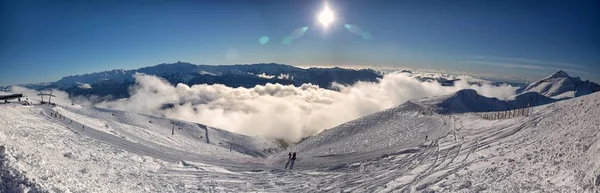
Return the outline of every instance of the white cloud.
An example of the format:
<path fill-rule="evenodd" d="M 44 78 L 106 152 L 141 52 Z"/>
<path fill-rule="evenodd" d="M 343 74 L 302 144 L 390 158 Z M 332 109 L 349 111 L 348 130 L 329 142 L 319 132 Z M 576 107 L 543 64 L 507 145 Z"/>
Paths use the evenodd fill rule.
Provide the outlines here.
<path fill-rule="evenodd" d="M 437 82 L 422 82 L 407 74 L 391 73 L 384 76 L 378 83 L 366 82 L 360 82 L 351 86 L 346 86 L 335 84 L 339 91 L 327 90 L 311 84 L 306 84 L 299 86 L 274 84 L 258 85 L 253 88 L 233 88 L 222 85 L 196 85 L 190 86 L 183 84 L 172 86 L 166 81 L 154 76 L 139 74 L 134 75 L 137 84 L 131 89 L 131 98 L 107 102 L 102 102 L 97 106 L 150 114 L 196 122 L 248 135 L 255 135 L 274 138 L 283 138 L 294 141 L 351 120 L 404 103 L 408 100 L 430 96 L 449 94 L 462 89 L 471 88 L 486 96 L 504 98 L 513 95 L 515 88 L 507 85 L 499 86 L 493 86 L 486 84 L 479 86 L 468 84 L 466 80 L 457 81 L 454 87 L 443 87 Z M 175 104 L 173 109 L 161 110 L 161 106 L 167 103 Z"/>
<path fill-rule="evenodd" d="M 27 99 L 32 102 L 37 103 L 41 102 L 41 96 L 37 95 L 41 92 L 39 91 L 19 86 L 12 86 L 10 92 L 11 93 L 15 94 L 16 93 L 22 94 L 26 97 L 22 99 Z M 69 98 L 69 94 L 65 92 L 60 90 L 53 89 L 51 90 L 46 90 L 42 91 L 42 93 L 47 94 L 53 93 L 52 94 L 51 102 L 54 103 L 62 105 L 71 105 L 71 99 Z M 47 102 L 51 98 L 48 96 L 43 96 L 45 102 Z"/>
<path fill-rule="evenodd" d="M 293 80 L 293 77 L 288 74 L 282 74 L 284 73 L 281 74 L 276 78 L 281 79 Z"/>
<path fill-rule="evenodd" d="M 593 75 L 597 76 L 598 72 L 585 66 L 574 64 L 567 63 L 549 62 L 542 61 L 529 59 L 513 58 L 491 57 L 470 57 L 476 60 L 467 60 L 462 62 L 466 64 L 485 65 L 498 66 L 510 69 L 526 70 L 543 74 L 552 73 L 561 70 L 571 73 L 585 74 L 589 75 Z"/>
<path fill-rule="evenodd" d="M 82 83 L 78 85 L 79 88 L 86 89 L 90 89 L 93 87 L 89 84 L 85 83 Z"/>
<path fill-rule="evenodd" d="M 556 66 L 560 66 L 572 68 L 587 68 L 586 66 L 575 64 L 558 62 L 554 62 L 538 60 L 534 59 L 518 58 L 504 57 L 482 56 L 472 56 L 470 57 L 465 57 L 480 61 L 484 60 L 491 61 L 503 61 L 509 63 L 529 64 L 533 64 L 539 66 L 549 66 L 547 65 Z"/>
<path fill-rule="evenodd" d="M 256 75 L 260 78 L 271 79 L 275 77 L 274 75 L 269 75 L 265 73 L 260 74 Z"/>

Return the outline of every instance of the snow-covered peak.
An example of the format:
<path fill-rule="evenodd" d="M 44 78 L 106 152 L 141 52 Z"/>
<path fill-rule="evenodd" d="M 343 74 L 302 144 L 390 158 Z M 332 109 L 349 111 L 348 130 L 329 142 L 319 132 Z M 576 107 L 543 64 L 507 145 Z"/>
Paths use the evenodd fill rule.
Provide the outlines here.
<path fill-rule="evenodd" d="M 556 72 L 553 74 L 545 78 L 545 79 L 558 78 L 569 78 L 570 76 L 565 72 L 561 70 L 557 71 L 559 72 Z"/>
<path fill-rule="evenodd" d="M 570 98 L 584 95 L 592 93 L 596 91 L 600 90 L 600 86 L 598 84 L 591 82 L 587 80 L 583 81 L 578 77 L 571 77 L 565 72 L 561 70 L 543 79 L 537 81 L 527 86 L 517 90 L 517 94 L 521 94 L 529 92 L 536 92 L 544 96 L 556 99 Z"/>
<path fill-rule="evenodd" d="M 510 108 L 506 101 L 503 101 L 496 98 L 490 98 L 483 96 L 479 95 L 475 90 L 469 89 L 464 89 L 452 94 L 441 96 L 428 98 L 417 100 L 415 102 L 428 106 L 434 110 L 439 113 L 453 113 L 474 112 L 478 112 L 499 111 L 506 110 Z"/>
<path fill-rule="evenodd" d="M 553 99 L 534 92 L 530 92 L 516 95 L 505 100 L 501 100 L 496 98 L 489 98 L 478 94 L 475 90 L 469 89 L 464 89 L 452 94 L 421 99 L 412 101 L 415 103 L 421 104 L 428 107 L 435 112 L 444 114 L 449 113 L 481 112 L 503 111 L 547 104 L 557 101 Z"/>

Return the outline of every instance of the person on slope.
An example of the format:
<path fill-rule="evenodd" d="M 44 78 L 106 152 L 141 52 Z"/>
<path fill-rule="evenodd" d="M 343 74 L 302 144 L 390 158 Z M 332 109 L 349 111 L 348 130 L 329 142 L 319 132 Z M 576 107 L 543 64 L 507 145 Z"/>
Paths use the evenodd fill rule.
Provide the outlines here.
<path fill-rule="evenodd" d="M 290 170 L 293 169 L 294 164 L 296 159 L 296 152 L 293 152 L 291 159 Z"/>
<path fill-rule="evenodd" d="M 288 169 L 287 168 L 291 160 L 291 157 L 292 155 L 290 151 L 288 154 L 288 159 L 285 165 L 284 169 Z"/>

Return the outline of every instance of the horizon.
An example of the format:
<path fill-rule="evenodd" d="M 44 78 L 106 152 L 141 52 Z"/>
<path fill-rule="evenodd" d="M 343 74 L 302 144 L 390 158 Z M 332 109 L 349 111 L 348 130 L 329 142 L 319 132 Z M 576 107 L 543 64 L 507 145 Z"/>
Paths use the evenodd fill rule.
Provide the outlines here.
<path fill-rule="evenodd" d="M 252 63 L 230 64 L 220 64 L 216 65 L 208 64 L 195 64 L 191 62 L 183 61 L 176 61 L 178 62 L 167 63 L 163 63 L 135 68 L 120 68 L 110 69 L 92 72 L 85 72 L 77 74 L 66 75 L 54 80 L 44 81 L 9 84 L 0 84 L 0 86 L 13 86 L 33 84 L 44 83 L 52 83 L 58 81 L 63 78 L 73 76 L 77 76 L 98 73 L 122 70 L 127 71 L 137 70 L 142 68 L 158 66 L 159 65 L 168 65 L 180 63 L 184 63 L 193 65 L 222 66 L 247 65 L 267 64 L 284 65 L 305 69 L 312 68 L 336 68 L 336 67 L 355 70 L 366 69 L 374 70 L 383 73 L 398 72 L 404 70 L 408 70 L 414 72 L 429 74 L 440 74 L 463 75 L 467 75 L 472 77 L 495 82 L 514 83 L 522 84 L 525 83 L 529 83 L 540 80 L 553 74 L 560 71 L 564 71 L 571 77 L 580 78 L 584 81 L 588 80 L 595 83 L 600 82 L 578 76 L 575 76 L 571 73 L 565 70 L 556 69 L 556 71 L 543 75 L 538 78 L 532 78 L 528 79 L 524 77 L 520 77 L 512 75 L 506 75 L 486 73 L 481 73 L 464 71 L 460 71 L 448 69 L 440 69 L 411 67 L 399 66 L 375 66 L 353 65 L 311 65 L 301 66 L 271 62 L 267 63 Z"/>
<path fill-rule="evenodd" d="M 399 67 L 482 74 L 521 78 L 527 81 L 538 80 L 560 70 L 585 80 L 600 82 L 600 44 L 595 34 L 600 34 L 600 28 L 595 24 L 600 16 L 594 9 L 600 2 L 554 2 L 522 1 L 490 2 L 463 1 L 457 2 L 435 2 L 435 7 L 423 2 L 351 1 L 287 1 L 229 1 L 173 2 L 149 1 L 143 4 L 138 2 L 37 2 L 6 1 L 0 7 L 2 17 L 0 35 L 4 44 L 0 44 L 0 85 L 8 85 L 58 81 L 61 77 L 119 69 L 133 69 L 178 61 L 187 61 L 193 64 L 219 65 L 275 63 L 300 67 L 315 66 L 343 67 L 360 66 L 371 68 Z M 326 25 L 319 22 L 318 13 L 326 6 L 332 10 L 335 19 Z"/>

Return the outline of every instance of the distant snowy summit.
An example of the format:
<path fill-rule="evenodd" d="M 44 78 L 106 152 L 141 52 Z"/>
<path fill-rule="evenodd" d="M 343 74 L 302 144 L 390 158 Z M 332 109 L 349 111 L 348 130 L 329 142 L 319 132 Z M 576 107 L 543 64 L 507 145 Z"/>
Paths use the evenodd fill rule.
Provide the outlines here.
<path fill-rule="evenodd" d="M 480 95 L 474 90 L 470 89 L 464 89 L 452 94 L 441 96 L 431 97 L 415 100 L 411 101 L 413 102 L 424 105 L 439 113 L 454 113 L 477 112 L 505 111 L 507 110 L 523 108 L 548 104 L 564 99 L 572 98 L 600 91 L 600 86 L 587 80 L 583 81 L 578 77 L 570 77 L 565 71 L 558 71 L 552 75 L 523 87 L 516 90 L 516 95 L 512 96 L 505 100 L 501 100 L 497 98 L 491 98 Z"/>
<path fill-rule="evenodd" d="M 32 89 L 38 89 L 45 88 L 53 84 L 53 82 L 37 82 L 39 83 L 22 84 L 18 85 L 20 86 Z M 4 86 L 0 86 L 0 91 L 10 92 L 12 87 L 11 85 L 8 85 Z"/>
<path fill-rule="evenodd" d="M 547 97 L 558 99 L 571 98 L 580 96 L 592 93 L 600 90 L 600 86 L 598 84 L 588 81 L 590 80 L 583 81 L 578 77 L 570 77 L 565 71 L 559 71 L 545 78 L 530 84 L 526 87 L 517 90 L 517 94 L 521 94 L 531 92 L 535 92 Z"/>
<path fill-rule="evenodd" d="M 557 101 L 558 100 L 547 97 L 535 92 L 530 92 L 517 95 L 505 100 L 501 100 L 497 98 L 491 98 L 480 95 L 474 90 L 470 89 L 464 89 L 452 94 L 442 96 L 432 97 L 417 100 L 413 100 L 413 102 L 425 105 L 438 113 L 446 114 L 449 113 L 483 112 L 503 111 L 547 104 Z"/>

